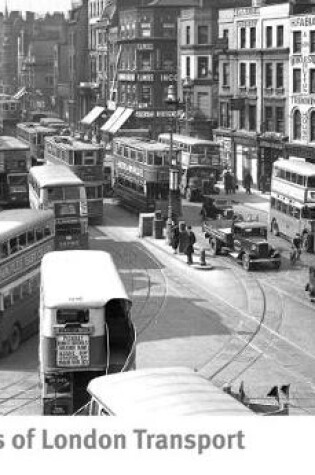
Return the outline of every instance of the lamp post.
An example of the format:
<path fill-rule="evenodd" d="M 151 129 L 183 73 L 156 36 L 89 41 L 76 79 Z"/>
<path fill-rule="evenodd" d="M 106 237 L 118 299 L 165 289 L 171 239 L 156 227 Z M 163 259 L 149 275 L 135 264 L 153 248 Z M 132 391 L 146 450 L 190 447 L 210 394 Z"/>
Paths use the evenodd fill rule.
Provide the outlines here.
<path fill-rule="evenodd" d="M 170 137 L 169 160 L 170 165 L 169 172 L 169 193 L 168 214 L 166 232 L 167 243 L 171 246 L 172 221 L 177 219 L 180 214 L 180 207 L 179 184 L 179 170 L 177 162 L 177 158 L 176 151 L 174 155 L 173 138 L 173 133 L 174 121 L 176 126 L 176 121 L 177 109 L 179 101 L 176 95 L 176 86 L 171 84 L 168 88 L 167 99 L 166 97 L 165 103 L 173 109 L 175 113 L 175 119 L 172 113 L 171 122 Z"/>
<path fill-rule="evenodd" d="M 189 136 L 189 115 L 191 107 L 191 97 L 192 87 L 193 87 L 191 79 L 187 76 L 183 81 L 182 85 L 183 91 L 183 95 L 185 106 L 185 134 Z"/>

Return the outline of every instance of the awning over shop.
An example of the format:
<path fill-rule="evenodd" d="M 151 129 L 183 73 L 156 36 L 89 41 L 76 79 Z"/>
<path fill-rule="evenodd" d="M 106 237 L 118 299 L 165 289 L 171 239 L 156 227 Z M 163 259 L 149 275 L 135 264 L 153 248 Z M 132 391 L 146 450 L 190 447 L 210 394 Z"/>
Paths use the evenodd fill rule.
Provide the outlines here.
<path fill-rule="evenodd" d="M 110 127 L 114 124 L 117 119 L 121 116 L 125 109 L 122 107 L 118 107 L 112 115 L 101 128 L 101 131 L 104 132 L 109 132 Z"/>
<path fill-rule="evenodd" d="M 117 119 L 111 127 L 109 131 L 111 134 L 115 134 L 123 125 L 129 118 L 132 114 L 134 109 L 126 108 L 123 112 L 121 116 Z"/>
<path fill-rule="evenodd" d="M 98 119 L 105 110 L 105 108 L 104 107 L 96 106 L 82 119 L 80 120 L 81 124 L 90 126 L 91 125 Z"/>
<path fill-rule="evenodd" d="M 122 126 L 128 119 L 132 114 L 134 110 L 130 108 L 126 108 L 118 107 L 117 109 L 112 116 L 108 120 L 101 129 L 104 133 L 104 131 L 108 133 L 115 134 Z"/>
<path fill-rule="evenodd" d="M 23 97 L 26 93 L 26 87 L 22 87 L 12 98 L 17 100 Z"/>

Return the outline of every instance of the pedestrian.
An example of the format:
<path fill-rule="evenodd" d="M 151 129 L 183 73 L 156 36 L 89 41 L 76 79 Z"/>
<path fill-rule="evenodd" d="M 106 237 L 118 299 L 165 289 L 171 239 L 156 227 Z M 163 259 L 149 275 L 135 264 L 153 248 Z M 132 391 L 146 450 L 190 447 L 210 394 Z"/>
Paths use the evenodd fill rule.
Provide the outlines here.
<path fill-rule="evenodd" d="M 178 224 L 173 221 L 171 231 L 171 245 L 175 254 L 177 253 L 177 249 L 179 245 L 179 228 Z"/>
<path fill-rule="evenodd" d="M 296 233 L 295 237 L 293 238 L 292 243 L 293 250 L 296 254 L 296 260 L 300 260 L 301 253 L 302 247 L 302 239 L 299 233 Z"/>
<path fill-rule="evenodd" d="M 231 171 L 230 175 L 231 177 L 231 191 L 234 195 L 236 191 L 236 179 L 235 174 Z"/>
<path fill-rule="evenodd" d="M 188 226 L 187 229 L 188 236 L 186 248 L 185 252 L 187 256 L 187 264 L 189 265 L 193 264 L 193 260 L 192 256 L 194 252 L 194 245 L 196 241 L 196 238 L 194 233 L 192 230 L 191 226 Z"/>
<path fill-rule="evenodd" d="M 231 178 L 229 170 L 227 170 L 223 177 L 225 193 L 228 194 L 230 189 L 231 183 Z"/>
<path fill-rule="evenodd" d="M 251 194 L 251 187 L 253 183 L 253 180 L 251 175 L 248 170 L 245 175 L 244 182 L 244 184 L 246 191 L 247 194 Z"/>

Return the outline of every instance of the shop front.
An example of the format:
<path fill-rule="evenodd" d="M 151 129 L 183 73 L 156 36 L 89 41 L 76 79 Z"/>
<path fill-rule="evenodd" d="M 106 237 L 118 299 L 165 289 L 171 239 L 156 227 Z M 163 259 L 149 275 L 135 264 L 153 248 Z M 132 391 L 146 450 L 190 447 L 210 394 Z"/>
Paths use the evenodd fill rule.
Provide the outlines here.
<path fill-rule="evenodd" d="M 253 188 L 258 188 L 259 178 L 259 164 L 258 162 L 259 154 L 258 134 L 254 133 L 251 135 L 246 134 L 246 136 L 239 133 L 234 133 L 235 160 L 235 164 L 234 171 L 235 169 L 236 178 L 238 183 L 243 186 L 244 180 L 246 173 L 250 173 L 252 178 L 252 182 Z"/>
<path fill-rule="evenodd" d="M 259 174 L 258 189 L 263 192 L 270 191 L 271 184 L 272 168 L 273 163 L 280 158 L 286 158 L 285 141 L 285 137 L 281 136 L 279 137 L 273 136 L 269 133 L 264 133 L 266 134 L 261 135 L 259 144 L 260 146 Z"/>

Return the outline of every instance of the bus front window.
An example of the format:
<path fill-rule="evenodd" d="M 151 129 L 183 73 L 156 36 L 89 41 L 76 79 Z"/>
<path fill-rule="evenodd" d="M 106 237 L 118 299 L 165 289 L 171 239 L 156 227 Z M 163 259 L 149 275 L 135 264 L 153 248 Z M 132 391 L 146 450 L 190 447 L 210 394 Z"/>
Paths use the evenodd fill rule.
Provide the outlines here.
<path fill-rule="evenodd" d="M 56 318 L 57 324 L 84 324 L 89 322 L 89 310 L 87 309 L 58 309 L 56 313 Z"/>
<path fill-rule="evenodd" d="M 63 199 L 63 191 L 62 187 L 49 187 L 51 188 L 47 188 L 47 195 L 48 201 L 62 201 Z"/>
<path fill-rule="evenodd" d="M 64 189 L 65 195 L 65 199 L 68 200 L 79 200 L 80 198 L 80 187 L 72 186 L 71 187 L 67 187 Z"/>
<path fill-rule="evenodd" d="M 310 176 L 309 178 L 308 176 L 307 183 L 307 187 L 310 188 L 314 188 L 315 190 L 315 176 Z"/>

